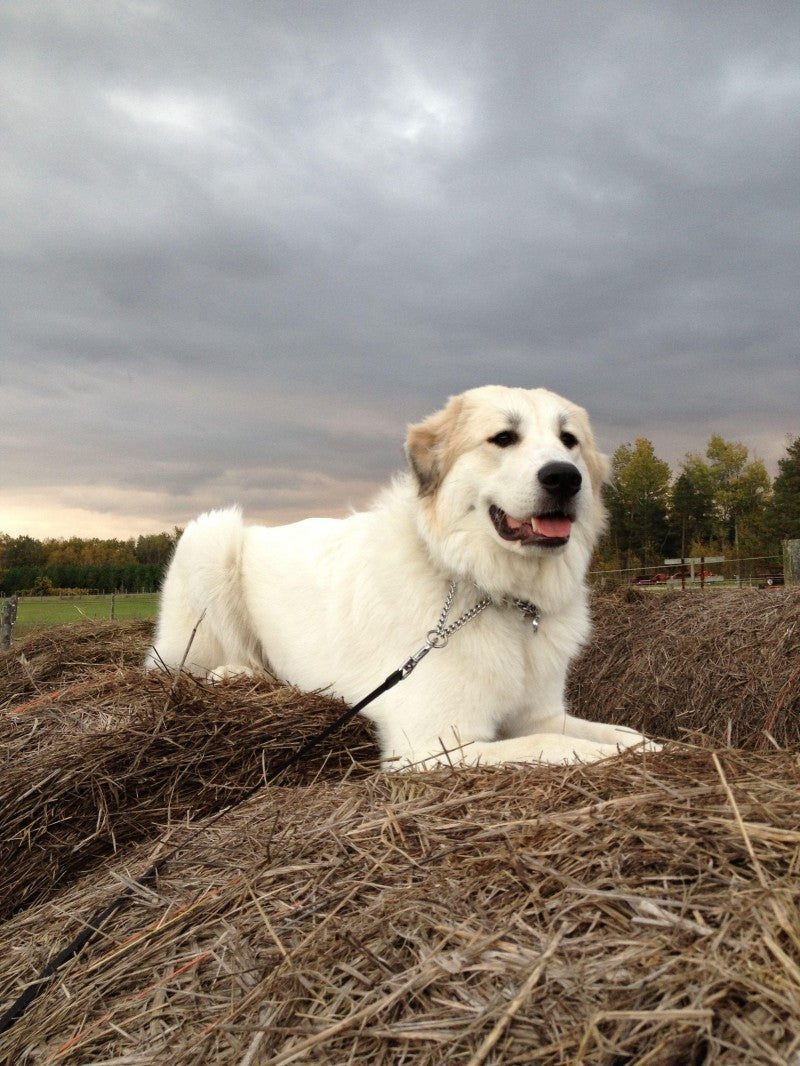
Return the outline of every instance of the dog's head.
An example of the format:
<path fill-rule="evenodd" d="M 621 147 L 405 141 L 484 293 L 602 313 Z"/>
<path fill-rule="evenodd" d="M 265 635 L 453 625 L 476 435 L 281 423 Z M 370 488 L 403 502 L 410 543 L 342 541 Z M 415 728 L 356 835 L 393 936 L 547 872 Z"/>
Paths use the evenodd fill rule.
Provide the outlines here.
<path fill-rule="evenodd" d="M 429 536 L 455 538 L 462 552 L 472 553 L 466 543 L 472 539 L 474 551 L 486 552 L 487 545 L 524 561 L 551 555 L 580 555 L 583 571 L 606 519 L 600 489 L 609 472 L 608 460 L 598 452 L 585 410 L 545 389 L 524 390 L 489 385 L 452 398 L 444 409 L 408 429 L 406 450 L 418 487 Z"/>

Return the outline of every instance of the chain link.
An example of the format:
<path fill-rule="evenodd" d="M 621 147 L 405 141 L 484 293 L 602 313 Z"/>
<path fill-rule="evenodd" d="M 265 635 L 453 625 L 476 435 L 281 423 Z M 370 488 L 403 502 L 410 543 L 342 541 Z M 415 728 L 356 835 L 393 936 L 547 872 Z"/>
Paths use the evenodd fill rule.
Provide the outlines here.
<path fill-rule="evenodd" d="M 447 595 L 434 632 L 443 633 L 445 625 L 452 603 L 456 589 L 456 585 L 455 581 L 451 581 Z"/>
<path fill-rule="evenodd" d="M 436 627 L 427 633 L 425 645 L 398 668 L 403 679 L 407 677 L 421 660 L 432 650 L 444 648 L 452 635 L 492 604 L 491 598 L 487 596 L 475 604 L 452 623 L 446 625 L 456 590 L 456 582 L 452 580 Z M 533 631 L 537 631 L 539 624 L 539 613 L 537 607 L 527 601 L 513 600 L 512 604 L 531 620 Z"/>
<path fill-rule="evenodd" d="M 444 643 L 446 644 L 448 638 L 481 612 L 493 602 L 487 596 L 465 612 L 455 621 L 445 627 L 445 624 L 456 588 L 456 582 L 451 583 L 445 605 L 436 628 L 436 633 L 445 638 Z"/>

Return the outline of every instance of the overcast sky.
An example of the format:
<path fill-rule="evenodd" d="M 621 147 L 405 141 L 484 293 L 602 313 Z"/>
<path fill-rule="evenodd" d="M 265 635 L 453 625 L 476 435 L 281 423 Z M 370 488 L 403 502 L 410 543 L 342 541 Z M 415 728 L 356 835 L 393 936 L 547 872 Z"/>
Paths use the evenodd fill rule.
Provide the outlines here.
<path fill-rule="evenodd" d="M 440 407 L 448 395 L 484 383 L 549 387 L 588 407 L 604 450 L 645 435 L 674 467 L 689 450 L 703 452 L 711 432 L 744 442 L 775 474 L 777 460 L 800 427 L 800 3 L 536 0 L 4 0 L 0 12 L 0 241 L 3 263 L 0 375 L 0 531 L 45 536 L 131 536 L 181 525 L 200 510 L 239 501 L 252 519 L 273 521 L 364 506 L 383 479 L 402 465 L 405 425 Z"/>

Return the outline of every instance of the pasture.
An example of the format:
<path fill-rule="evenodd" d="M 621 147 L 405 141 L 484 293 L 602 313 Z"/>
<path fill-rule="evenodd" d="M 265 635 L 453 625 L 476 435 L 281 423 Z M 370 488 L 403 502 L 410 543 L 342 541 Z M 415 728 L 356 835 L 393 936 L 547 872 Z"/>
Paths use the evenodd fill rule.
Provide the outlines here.
<path fill-rule="evenodd" d="M 36 978 L 50 960 L 128 885 L 132 893 L 79 955 L 68 963 L 0 1040 L 0 1060 L 20 1064 L 109 1062 L 278 1066 L 282 1063 L 388 1066 L 570 1066 L 781 1064 L 800 1056 L 800 788 L 800 593 L 789 589 L 704 596 L 654 596 L 630 590 L 595 597 L 595 637 L 573 674 L 570 696 L 576 713 L 629 722 L 668 741 L 663 752 L 574 767 L 508 766 L 391 775 L 376 770 L 377 748 L 365 720 L 356 720 L 290 771 L 237 806 L 283 758 L 342 710 L 339 703 L 262 678 L 218 684 L 142 672 L 139 665 L 153 630 L 150 621 L 89 622 L 31 632 L 0 657 L 0 760 L 0 953 L 6 961 L 0 984 L 0 1011 Z M 146 887 L 131 882 L 174 845 L 181 847 Z"/>
<path fill-rule="evenodd" d="M 119 593 L 114 595 L 20 597 L 18 601 L 17 618 L 14 633 L 15 641 L 39 627 L 46 626 L 62 625 L 74 622 L 107 620 L 113 618 L 122 621 L 156 618 L 158 599 L 158 594 L 129 594 Z"/>

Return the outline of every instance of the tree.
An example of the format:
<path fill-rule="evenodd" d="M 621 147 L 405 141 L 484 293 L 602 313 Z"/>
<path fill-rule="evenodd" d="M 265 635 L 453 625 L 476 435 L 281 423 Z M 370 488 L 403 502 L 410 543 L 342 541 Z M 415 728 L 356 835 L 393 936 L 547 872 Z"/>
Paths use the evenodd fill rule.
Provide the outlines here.
<path fill-rule="evenodd" d="M 765 508 L 770 496 L 770 480 L 762 461 L 757 459 L 749 460 L 747 447 L 739 442 L 728 442 L 718 434 L 713 434 L 708 443 L 705 459 L 690 453 L 684 461 L 684 470 L 698 491 L 698 498 L 704 513 L 693 533 L 694 555 L 715 548 L 721 552 L 734 548 L 736 555 L 759 554 L 768 549 L 767 536 L 764 520 Z M 711 512 L 705 511 L 709 491 L 713 502 Z"/>
<path fill-rule="evenodd" d="M 668 530 L 667 519 L 667 506 L 671 472 L 669 465 L 656 457 L 652 442 L 645 438 L 638 438 L 633 446 L 624 443 L 612 455 L 612 477 L 606 491 L 606 501 L 609 512 L 609 536 L 616 551 L 624 560 L 624 568 L 630 568 L 635 557 L 638 565 L 657 562 L 663 557 L 663 549 Z"/>
<path fill-rule="evenodd" d="M 151 564 L 163 566 L 169 561 L 178 536 L 163 532 L 155 535 L 141 535 L 137 538 L 135 546 L 135 553 L 137 561 L 141 564 Z"/>
<path fill-rule="evenodd" d="M 46 544 L 48 565 L 67 564 L 74 564 L 82 566 L 98 566 L 107 565 L 122 566 L 136 562 L 133 541 L 124 542 L 114 539 L 103 540 L 96 538 L 88 539 L 72 537 L 67 540 L 48 540 Z"/>
<path fill-rule="evenodd" d="M 28 536 L 13 537 L 0 532 L 0 590 L 11 593 L 31 589 L 40 577 L 46 579 L 58 588 L 89 588 L 107 592 L 122 588 L 141 591 L 152 591 L 157 588 L 172 550 L 182 531 L 176 526 L 174 532 L 126 540 L 71 537 L 67 539 L 48 539 L 43 542 Z"/>
<path fill-rule="evenodd" d="M 7 569 L 26 566 L 43 566 L 46 562 L 46 551 L 41 542 L 27 535 L 12 537 L 4 533 L 0 538 L 0 569 Z"/>
<path fill-rule="evenodd" d="M 738 546 L 737 525 L 737 486 L 742 476 L 747 459 L 747 448 L 743 444 L 727 442 L 718 434 L 713 434 L 709 441 L 706 452 L 709 463 L 708 467 L 714 491 L 715 504 L 720 525 L 720 538 L 725 544 Z"/>
<path fill-rule="evenodd" d="M 709 460 L 709 467 L 714 488 L 714 496 L 724 543 L 735 548 L 739 555 L 741 534 L 746 526 L 750 535 L 748 539 L 752 542 L 754 532 L 757 537 L 761 519 L 770 494 L 770 480 L 763 463 L 756 459 L 748 463 L 748 452 L 746 446 L 737 442 L 727 442 L 719 434 L 713 434 L 709 441 L 706 454 Z"/>
<path fill-rule="evenodd" d="M 709 541 L 712 537 L 715 523 L 714 494 L 710 473 L 706 464 L 687 455 L 682 470 L 673 487 L 670 498 L 670 528 L 675 552 L 683 558 L 692 554 L 691 547 L 692 543 Z"/>
<path fill-rule="evenodd" d="M 735 486 L 734 511 L 734 537 L 738 557 L 752 557 L 771 554 L 775 547 L 769 529 L 767 519 L 768 508 L 771 500 L 771 481 L 762 460 L 755 459 L 746 468 Z"/>
<path fill-rule="evenodd" d="M 767 512 L 767 525 L 770 532 L 777 540 L 790 539 L 800 539 L 800 436 L 789 442 L 786 456 L 778 461 L 778 474 L 773 483 L 773 494 Z"/>

